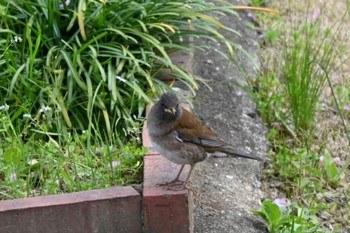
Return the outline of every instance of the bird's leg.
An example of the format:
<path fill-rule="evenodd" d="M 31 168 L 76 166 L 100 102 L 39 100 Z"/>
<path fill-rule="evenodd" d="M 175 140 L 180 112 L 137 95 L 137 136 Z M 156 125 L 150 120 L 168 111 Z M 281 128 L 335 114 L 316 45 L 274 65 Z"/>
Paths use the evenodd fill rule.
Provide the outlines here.
<path fill-rule="evenodd" d="M 158 183 L 157 186 L 167 186 L 169 187 L 181 184 L 185 183 L 184 182 L 179 180 L 179 178 L 182 172 L 185 165 L 182 165 L 177 175 L 174 180 L 170 181 L 171 182 Z"/>
<path fill-rule="evenodd" d="M 191 166 L 189 173 L 185 182 L 184 183 L 184 188 L 189 188 L 187 184 L 188 184 L 188 181 L 190 177 L 194 166 Z"/>
<path fill-rule="evenodd" d="M 178 179 L 183 168 L 183 167 L 181 168 L 179 173 L 177 177 L 174 181 L 175 183 L 171 184 L 173 185 L 168 185 L 167 188 L 169 190 L 177 190 L 175 191 L 183 190 L 187 188 L 187 189 L 191 190 L 188 186 L 188 181 L 191 175 L 193 168 L 193 166 L 191 166 L 191 167 L 185 182 L 179 181 L 179 179 Z"/>
<path fill-rule="evenodd" d="M 157 186 L 167 186 L 167 189 L 170 190 L 174 190 L 178 191 L 181 190 L 186 189 L 186 188 L 190 190 L 190 189 L 188 186 L 188 181 L 191 175 L 193 170 L 193 166 L 191 166 L 191 167 L 185 182 L 179 180 L 179 178 L 182 172 L 185 165 L 182 165 L 179 172 L 178 173 L 175 179 L 169 182 L 161 183 L 162 184 L 157 184 Z"/>
<path fill-rule="evenodd" d="M 192 192 L 192 195 L 196 196 L 198 193 L 196 189 L 191 186 L 189 182 L 189 177 L 190 179 L 193 170 L 193 166 L 191 166 L 188 176 L 185 183 L 183 185 L 183 190 L 185 187 L 188 191 Z"/>

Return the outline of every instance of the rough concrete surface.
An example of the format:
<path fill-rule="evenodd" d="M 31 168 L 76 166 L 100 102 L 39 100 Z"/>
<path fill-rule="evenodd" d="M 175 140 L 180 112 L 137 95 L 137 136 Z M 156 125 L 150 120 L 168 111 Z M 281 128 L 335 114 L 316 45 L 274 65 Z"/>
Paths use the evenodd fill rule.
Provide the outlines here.
<path fill-rule="evenodd" d="M 203 80 L 211 87 L 212 91 L 205 85 L 201 85 L 198 95 L 194 102 L 194 113 L 206 122 L 224 139 L 234 145 L 240 150 L 252 153 L 265 159 L 268 147 L 266 136 L 267 131 L 257 114 L 255 105 L 246 91 L 246 78 L 254 79 L 258 76 L 253 62 L 242 53 L 236 52 L 237 63 L 226 60 L 213 49 L 226 50 L 223 45 L 208 41 L 208 43 L 212 48 L 205 51 L 195 51 L 193 73 L 199 80 Z M 196 233 L 217 232 L 229 232 L 250 233 L 267 232 L 266 227 L 261 219 L 252 214 L 251 210 L 260 209 L 262 195 L 260 188 L 261 163 L 255 161 L 237 158 L 211 158 L 196 165 L 190 180 L 190 201 L 191 231 Z M 247 11 L 240 11 L 238 18 L 234 16 L 221 16 L 220 20 L 241 34 L 241 36 L 235 36 L 231 34 L 224 34 L 243 47 L 257 63 L 258 44 L 256 32 L 247 27 L 248 22 Z M 236 1 L 231 1 L 236 5 L 244 5 Z"/>

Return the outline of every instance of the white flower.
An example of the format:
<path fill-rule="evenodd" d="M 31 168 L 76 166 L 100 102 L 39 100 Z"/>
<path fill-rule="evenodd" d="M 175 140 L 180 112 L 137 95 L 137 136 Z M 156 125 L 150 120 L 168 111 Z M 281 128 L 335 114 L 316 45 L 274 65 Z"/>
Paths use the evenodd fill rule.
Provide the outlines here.
<path fill-rule="evenodd" d="M 52 109 L 48 106 L 42 106 L 42 108 L 38 111 L 42 113 L 43 111 L 45 113 L 51 110 Z"/>
<path fill-rule="evenodd" d="M 28 162 L 29 165 L 34 165 L 40 162 L 37 161 L 39 160 L 33 159 L 29 161 Z"/>
<path fill-rule="evenodd" d="M 21 43 L 22 42 L 22 38 L 19 36 L 15 36 L 13 41 L 17 43 Z"/>
<path fill-rule="evenodd" d="M 29 118 L 30 119 L 31 118 L 31 114 L 23 114 L 23 118 Z"/>
<path fill-rule="evenodd" d="M 5 102 L 5 104 L 0 106 L 0 110 L 5 110 L 5 111 L 9 110 L 9 104 L 8 106 Z"/>

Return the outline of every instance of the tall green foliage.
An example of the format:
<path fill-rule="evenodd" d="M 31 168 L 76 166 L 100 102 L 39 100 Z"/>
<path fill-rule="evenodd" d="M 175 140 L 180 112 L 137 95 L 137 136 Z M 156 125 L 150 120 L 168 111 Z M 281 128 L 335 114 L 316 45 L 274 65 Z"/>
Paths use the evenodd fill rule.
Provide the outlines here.
<path fill-rule="evenodd" d="M 335 56 L 334 41 L 334 34 L 330 34 L 330 32 L 323 33 L 317 23 L 310 22 L 306 24 L 300 29 L 294 29 L 293 33 L 289 38 L 284 50 L 283 79 L 285 83 L 293 121 L 296 131 L 300 132 L 304 130 L 311 130 L 314 123 L 314 116 L 319 97 L 322 92 L 326 80 L 326 76 L 330 71 L 330 66 Z M 316 40 L 316 38 L 323 38 L 320 40 Z"/>
<path fill-rule="evenodd" d="M 196 84 L 192 76 L 171 62 L 169 54 L 175 50 L 189 51 L 187 36 L 196 36 L 214 39 L 225 40 L 215 29 L 225 27 L 212 16 L 208 16 L 205 12 L 231 12 L 229 8 L 213 6 L 205 1 L 171 1 L 121 0 L 102 1 L 92 0 L 62 1 L 56 0 L 50 1 L 38 0 L 30 1 L 20 0 L 10 1 L 0 0 L 0 61 L 1 69 L 0 89 L 1 103 L 7 103 L 10 107 L 11 120 L 15 121 L 24 114 L 43 115 L 43 107 L 49 107 L 51 121 L 46 130 L 60 133 L 68 131 L 73 127 L 93 133 L 101 133 L 103 137 L 112 138 L 113 132 L 133 126 L 135 121 L 142 116 L 145 103 L 150 101 L 149 97 L 163 89 L 165 84 L 156 79 L 157 73 L 164 68 L 170 69 L 173 75 L 190 87 L 195 88 Z M 230 50 L 232 42 L 225 41 Z"/>

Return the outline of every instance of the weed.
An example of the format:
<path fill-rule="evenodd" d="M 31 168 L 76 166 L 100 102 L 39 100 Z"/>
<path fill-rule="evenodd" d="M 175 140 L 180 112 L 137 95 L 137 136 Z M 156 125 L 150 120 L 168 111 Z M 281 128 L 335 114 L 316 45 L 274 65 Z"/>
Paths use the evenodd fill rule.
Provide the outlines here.
<path fill-rule="evenodd" d="M 261 6 L 265 6 L 266 4 L 266 0 L 251 0 L 251 2 L 252 6 L 261 7 Z"/>
<path fill-rule="evenodd" d="M 335 87 L 331 73 L 341 65 L 342 60 L 337 57 L 343 55 L 344 49 L 342 43 L 338 38 L 342 31 L 341 26 L 345 19 L 347 12 L 341 14 L 339 20 L 332 20 L 331 26 L 324 27 L 318 19 L 316 13 L 320 14 L 319 5 L 311 16 L 309 7 L 312 2 L 306 2 L 301 9 L 300 2 L 285 1 L 280 5 L 287 5 L 285 9 L 289 16 L 285 18 L 274 17 L 268 24 L 273 26 L 264 35 L 267 43 L 262 43 L 262 65 L 261 74 L 254 95 L 261 115 L 271 128 L 269 139 L 272 143 L 272 149 L 269 154 L 271 162 L 265 172 L 267 184 L 270 179 L 277 180 L 282 184 L 275 187 L 294 203 L 284 212 L 271 202 L 265 201 L 261 210 L 256 213 L 264 218 L 268 225 L 271 232 L 324 232 L 344 229 L 349 225 L 347 212 L 350 208 L 346 205 L 348 192 L 347 179 L 349 163 L 338 155 L 347 152 L 327 149 L 346 140 L 347 130 L 347 122 L 342 115 L 342 109 L 347 114 L 347 99 L 337 99 L 336 92 L 345 94 L 344 88 Z M 329 108 L 334 108 L 329 104 L 334 104 L 338 111 L 337 122 L 344 127 L 331 128 L 325 125 L 319 115 Z M 341 142 L 333 141 L 333 133 L 344 136 Z M 319 136 L 320 127 L 325 135 Z M 325 91 L 330 93 L 326 98 Z M 338 128 L 341 132 L 334 133 Z M 274 31 L 270 36 L 269 31 Z"/>
<path fill-rule="evenodd" d="M 288 206 L 280 206 L 267 200 L 263 201 L 261 210 L 257 211 L 252 211 L 257 215 L 261 216 L 267 222 L 269 233 L 295 233 L 320 232 L 324 233 L 328 231 L 319 227 L 319 223 L 315 214 L 311 212 L 307 209 L 301 207 L 297 204 L 292 204 Z"/>

